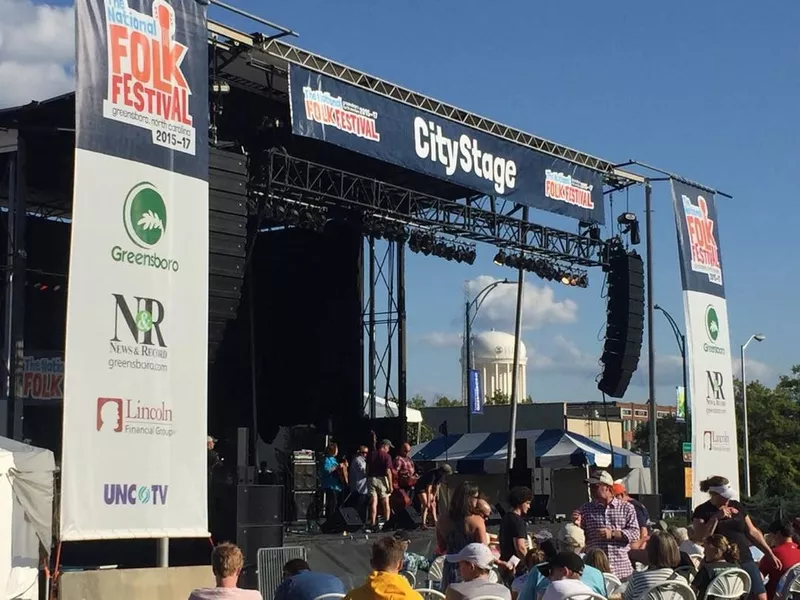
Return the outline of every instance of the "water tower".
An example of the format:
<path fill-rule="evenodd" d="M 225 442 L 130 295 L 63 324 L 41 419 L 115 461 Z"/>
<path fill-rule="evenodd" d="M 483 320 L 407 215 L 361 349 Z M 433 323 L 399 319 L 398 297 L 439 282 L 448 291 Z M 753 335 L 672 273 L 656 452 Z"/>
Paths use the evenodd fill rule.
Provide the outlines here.
<path fill-rule="evenodd" d="M 508 333 L 492 330 L 473 335 L 472 346 L 474 369 L 478 371 L 481 379 L 481 387 L 485 396 L 490 397 L 498 391 L 510 398 L 512 389 L 512 379 L 514 359 L 514 349 L 515 337 Z M 518 397 L 520 401 L 527 397 L 526 369 L 527 361 L 527 353 L 524 343 L 520 340 L 519 357 L 519 370 L 518 378 L 519 392 Z"/>

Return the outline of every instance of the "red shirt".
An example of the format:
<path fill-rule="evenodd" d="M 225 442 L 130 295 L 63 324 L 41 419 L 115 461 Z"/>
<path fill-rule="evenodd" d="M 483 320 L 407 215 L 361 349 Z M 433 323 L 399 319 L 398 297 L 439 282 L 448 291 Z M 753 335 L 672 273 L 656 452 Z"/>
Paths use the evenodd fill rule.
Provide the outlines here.
<path fill-rule="evenodd" d="M 796 564 L 800 563 L 800 549 L 794 542 L 787 542 L 773 548 L 773 552 L 783 565 L 780 570 L 776 569 L 769 558 L 765 556 L 760 562 L 759 568 L 762 573 L 769 576 L 769 580 L 766 587 L 768 598 L 771 599 L 775 596 L 777 585 L 782 575 Z"/>

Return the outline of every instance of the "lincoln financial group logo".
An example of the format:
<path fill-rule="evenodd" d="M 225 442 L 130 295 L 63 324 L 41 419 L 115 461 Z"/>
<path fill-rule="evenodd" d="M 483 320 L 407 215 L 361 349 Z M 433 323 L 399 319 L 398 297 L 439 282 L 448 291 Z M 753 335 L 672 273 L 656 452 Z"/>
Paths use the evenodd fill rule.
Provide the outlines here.
<path fill-rule="evenodd" d="M 703 433 L 703 450 L 715 452 L 729 452 L 731 449 L 731 438 L 727 431 L 723 431 L 705 430 Z"/>
<path fill-rule="evenodd" d="M 177 272 L 180 268 L 178 261 L 158 254 L 155 249 L 167 232 L 168 221 L 167 206 L 164 198 L 154 185 L 148 182 L 141 182 L 133 187 L 128 193 L 124 201 L 122 214 L 123 226 L 129 240 L 134 246 L 126 248 L 121 245 L 114 245 L 111 251 L 112 258 L 115 262 L 155 269 Z"/>
<path fill-rule="evenodd" d="M 97 431 L 101 433 L 121 433 L 139 435 L 153 435 L 167 437 L 172 437 L 175 433 L 173 426 L 173 410 L 166 405 L 163 401 L 158 404 L 151 404 L 137 400 L 117 398 L 105 398 L 101 397 L 97 399 L 96 424 Z"/>
<path fill-rule="evenodd" d="M 166 312 L 163 303 L 156 299 L 137 296 L 127 298 L 121 294 L 112 294 L 114 310 L 113 334 L 109 344 L 109 368 L 127 368 L 131 369 L 163 371 L 167 370 L 168 351 L 163 329 Z"/>
<path fill-rule="evenodd" d="M 708 305 L 705 312 L 705 330 L 709 341 L 703 344 L 703 351 L 711 354 L 726 355 L 727 353 L 726 349 L 716 344 L 721 332 L 721 326 L 719 317 L 715 307 L 712 305 Z"/>

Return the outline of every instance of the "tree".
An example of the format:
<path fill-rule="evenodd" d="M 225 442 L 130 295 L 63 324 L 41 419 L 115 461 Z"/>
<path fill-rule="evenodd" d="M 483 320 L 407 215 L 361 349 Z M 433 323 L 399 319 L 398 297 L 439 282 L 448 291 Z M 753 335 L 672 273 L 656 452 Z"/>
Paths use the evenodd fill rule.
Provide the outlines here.
<path fill-rule="evenodd" d="M 464 406 L 463 401 L 456 399 L 450 399 L 446 396 L 442 395 L 436 395 L 435 400 L 434 407 L 449 407 Z"/>
<path fill-rule="evenodd" d="M 489 397 L 487 394 L 485 404 L 488 405 L 510 405 L 510 396 L 504 393 L 499 390 L 495 390 L 493 394 Z M 532 399 L 529 394 L 527 397 L 520 400 L 518 404 L 532 404 Z"/>
<path fill-rule="evenodd" d="M 680 422 L 672 415 L 658 420 L 657 428 L 658 440 L 658 468 L 659 490 L 664 504 L 679 505 L 685 504 L 684 475 L 684 467 L 682 449 L 682 444 L 686 439 L 686 423 Z M 649 456 L 650 422 L 639 425 L 634 434 L 634 438 L 632 448 L 635 452 Z"/>

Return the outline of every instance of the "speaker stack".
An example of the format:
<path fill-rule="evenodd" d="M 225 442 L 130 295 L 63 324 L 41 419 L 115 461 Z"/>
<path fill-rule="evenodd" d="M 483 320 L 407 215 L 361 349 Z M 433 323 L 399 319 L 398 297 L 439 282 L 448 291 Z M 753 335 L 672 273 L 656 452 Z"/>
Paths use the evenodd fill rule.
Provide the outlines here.
<path fill-rule="evenodd" d="M 316 500 L 318 486 L 317 481 L 317 466 L 315 453 L 309 450 L 294 451 L 292 457 L 292 500 L 290 508 L 292 515 L 292 520 L 295 524 L 310 520 L 315 521 L 319 518 Z"/>
<path fill-rule="evenodd" d="M 644 317 L 644 270 L 642 258 L 634 251 L 628 253 L 621 245 L 617 245 L 610 250 L 609 257 L 607 323 L 605 344 L 601 361 L 603 365 L 602 377 L 597 388 L 612 398 L 622 398 L 638 365 L 643 339 Z"/>

